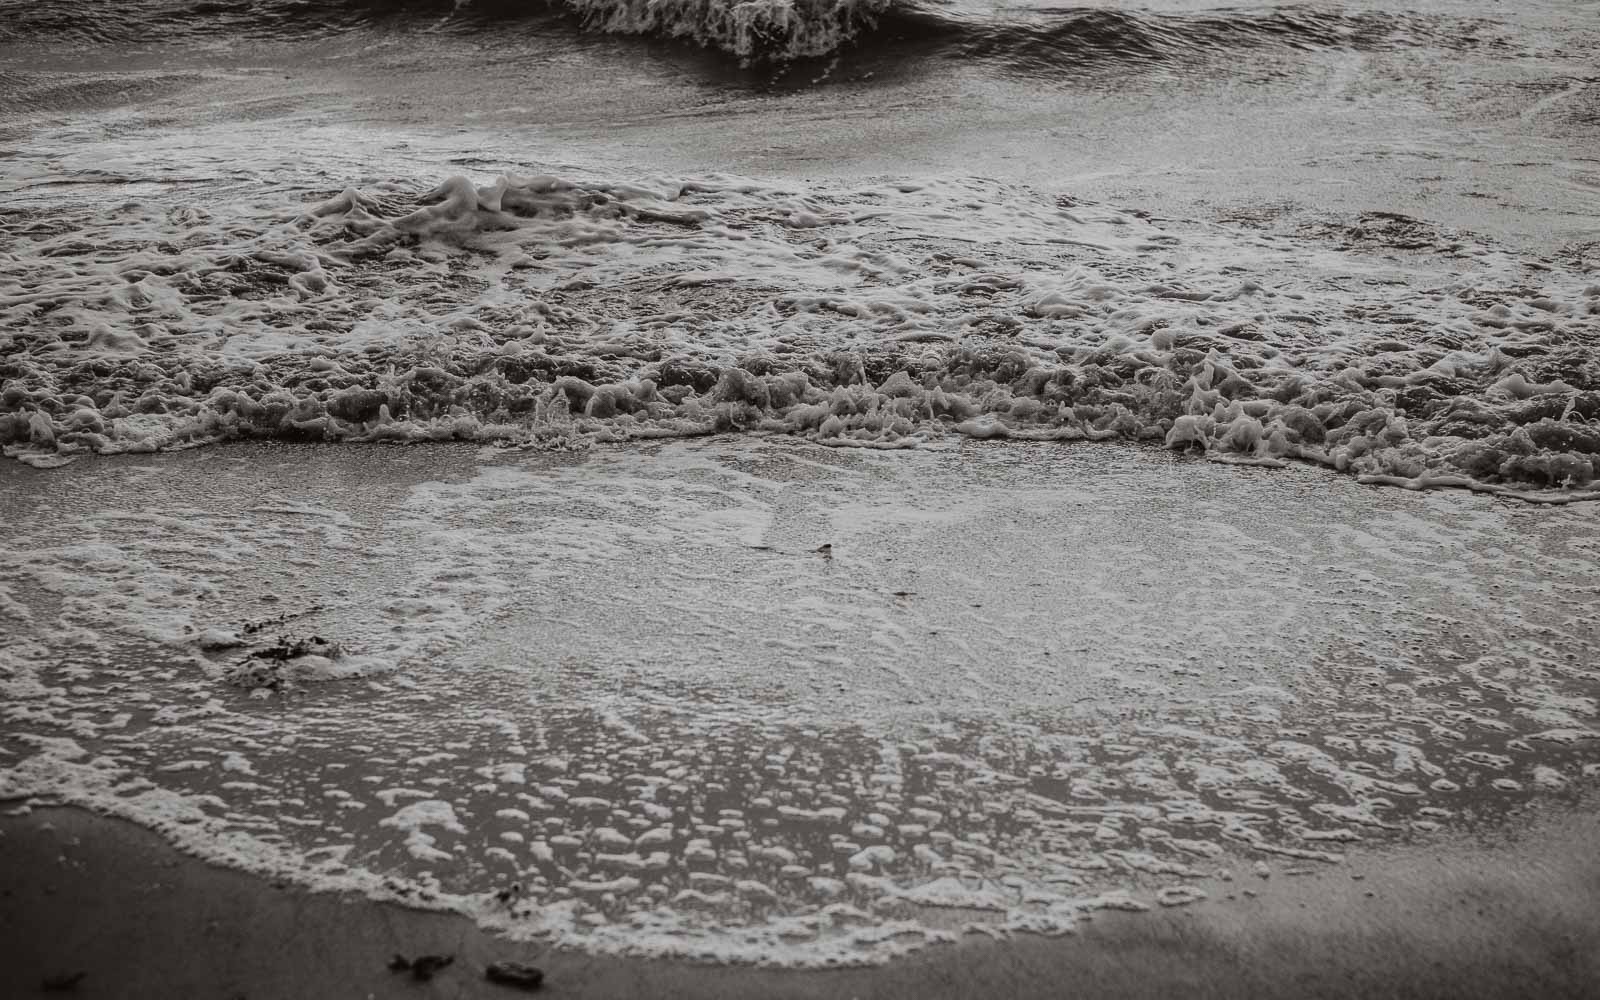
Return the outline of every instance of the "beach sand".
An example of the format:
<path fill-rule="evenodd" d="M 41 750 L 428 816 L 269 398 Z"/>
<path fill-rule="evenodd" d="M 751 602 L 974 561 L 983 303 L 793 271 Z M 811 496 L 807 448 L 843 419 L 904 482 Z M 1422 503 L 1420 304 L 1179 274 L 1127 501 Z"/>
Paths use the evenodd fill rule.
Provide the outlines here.
<path fill-rule="evenodd" d="M 547 972 L 544 995 L 580 997 L 953 997 L 959 996 L 1226 997 L 1594 997 L 1600 989 L 1600 857 L 1591 849 L 1600 824 L 1592 809 L 1546 803 L 1488 831 L 1351 856 L 1349 864 L 1308 874 L 1216 884 L 1205 903 L 1147 914 L 1100 913 L 1077 934 L 1052 939 L 1022 934 L 998 941 L 977 935 L 882 967 L 804 972 L 612 958 L 534 949 L 488 936 L 464 918 L 329 894 L 307 894 L 188 858 L 137 826 L 72 809 L 49 808 L 0 819 L 6 865 L 0 873 L 0 932 L 8 943 L 7 994 L 33 996 L 45 979 L 83 973 L 71 995 L 90 997 L 491 997 L 517 994 L 481 979 L 488 961 L 531 961 Z M 385 968 L 392 954 L 453 954 L 455 963 L 425 984 Z"/>

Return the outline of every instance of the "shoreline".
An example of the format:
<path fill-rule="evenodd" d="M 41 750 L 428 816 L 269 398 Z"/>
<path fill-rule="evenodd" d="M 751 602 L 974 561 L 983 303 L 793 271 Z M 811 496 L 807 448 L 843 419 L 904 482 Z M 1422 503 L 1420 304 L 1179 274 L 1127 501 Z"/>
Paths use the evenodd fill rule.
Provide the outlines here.
<path fill-rule="evenodd" d="M 175 981 L 204 996 L 237 977 L 244 995 L 388 995 L 390 956 L 456 951 L 452 989 L 474 989 L 488 960 L 537 960 L 572 995 L 922 994 L 1045 993 L 1064 977 L 1093 979 L 1100 994 L 1279 995 L 1306 976 L 1343 996 L 1354 976 L 1379 994 L 1420 952 L 1457 971 L 1489 957 L 1516 973 L 1407 971 L 1410 995 L 1498 995 L 1556 969 L 1556 995 L 1592 981 L 1548 942 L 1600 922 L 1600 878 L 1571 845 L 1594 843 L 1593 807 L 1540 840 L 1520 817 L 1555 816 L 1551 786 L 1594 789 L 1591 748 L 1533 747 L 1566 733 L 1516 708 L 1549 705 L 1588 678 L 1533 664 L 1517 679 L 1458 666 L 1497 648 L 1583 663 L 1597 644 L 1581 623 L 1587 522 L 1569 513 L 1367 489 L 1287 470 L 1274 476 L 1104 448 L 1064 450 L 1041 463 L 1030 446 L 826 465 L 791 449 L 749 452 L 709 445 L 606 459 L 494 459 L 458 446 L 370 462 L 343 448 L 233 449 L 18 478 L 19 549 L 43 558 L 89 541 L 128 555 L 125 573 L 162 581 L 173 539 L 228 540 L 214 561 L 182 563 L 181 589 L 126 606 L 62 553 L 51 587 L 107 598 L 104 668 L 86 676 L 19 658 L 17 679 L 40 685 L 33 732 L 72 732 L 84 745 L 24 757 L 8 794 L 122 813 L 206 858 L 237 844 L 237 864 L 265 875 L 220 874 L 134 827 L 69 811 L 0 823 L 44 836 L 33 853 L 6 848 L 39 958 L 22 982 L 87 970 L 129 995 L 166 995 Z M 1053 897 L 1029 895 L 984 916 L 902 901 L 894 886 L 856 885 L 847 924 L 819 911 L 822 891 L 733 846 L 713 864 L 778 888 L 775 919 L 752 926 L 744 907 L 659 928 L 700 901 L 676 898 L 713 859 L 685 833 L 719 822 L 725 803 L 816 878 L 843 874 L 805 810 L 825 801 L 869 819 L 879 803 L 932 810 L 949 842 L 980 837 L 921 866 L 914 852 L 929 830 L 861 832 L 897 852 L 880 867 L 902 889 L 935 872 L 962 880 L 925 900 L 961 901 L 1009 875 L 1072 899 L 1124 887 L 1145 901 L 1181 903 L 1192 881 L 1209 900 L 1138 915 L 1103 914 L 1066 939 L 968 937 L 879 967 L 817 973 L 674 962 L 666 954 L 788 965 L 862 961 L 921 942 L 890 932 L 1051 918 Z M 476 895 L 529 879 L 526 919 L 508 933 L 656 960 L 544 956 L 479 933 L 466 921 L 272 886 L 277 844 L 310 867 L 330 849 L 357 866 L 315 881 L 359 887 L 366 871 Z M 254 623 L 290 620 L 365 657 L 391 657 L 456 634 L 463 651 L 387 673 L 260 699 L 225 680 L 239 653 L 213 658 L 183 637 L 231 628 L 248 650 Z M 674 810 L 651 889 L 635 882 L 593 911 L 561 902 L 595 890 L 626 862 L 602 859 L 593 795 L 609 797 L 612 827 Z M 1396 748 L 1366 740 L 1448 715 L 1447 695 L 1479 699 L 1508 722 Z M 997 759 L 1003 774 L 1066 773 L 1106 790 L 1093 800 L 1045 782 L 1042 804 L 985 779 Z M 91 853 L 67 903 L 37 885 L 61 853 L 46 821 Z M 614 530 L 629 530 L 638 592 L 609 587 L 592 569 Z M 670 756 L 688 763 L 651 805 L 606 789 Z M 137 628 L 195 651 L 190 670 L 110 643 Z M 1336 843 L 1349 860 L 1310 876 L 1250 848 L 1307 857 Z M 801 641 L 819 627 L 862 654 L 844 667 Z M 398 598 L 450 597 L 436 617 L 402 613 L 370 621 Z M 572 517 L 559 504 L 590 494 L 639 505 Z M 1503 904 L 1457 928 L 1459 897 L 1481 890 Z M 105 513 L 55 526 L 77 490 L 87 488 Z M 559 773 L 582 806 L 525 797 Z M 974 592 L 1014 613 L 1003 633 L 986 627 Z M 712 643 L 690 637 L 683 620 L 740 625 Z M 1379 687 L 1392 677 L 1455 678 L 1456 689 Z M 195 721 L 162 713 L 199 695 L 216 704 Z M 704 566 L 723 566 L 739 592 L 702 589 Z M 217 822 L 165 828 L 184 802 Z M 446 817 L 420 836 L 408 798 Z M 1504 829 L 1520 839 L 1500 854 L 1471 845 Z M 1391 802 L 1349 792 L 1371 779 L 1397 790 Z M 1116 785 L 1138 769 L 1169 776 L 1154 786 Z M 631 529 L 633 509 L 661 513 L 651 533 Z M 558 512 L 537 522 L 504 522 L 505 510 Z M 788 826 L 772 800 L 803 790 Z M 189 954 L 213 921 L 216 956 Z M 888 625 L 906 644 L 868 656 Z M 789 640 L 778 653 L 752 646 L 747 635 Z M 1279 773 L 1283 795 L 1241 776 Z M 1436 656 L 1409 649 L 1410 637 L 1436 637 Z M 150 775 L 149 801 L 121 775 Z M 712 782 L 747 798 L 707 799 Z M 962 665 L 994 663 L 977 684 Z M 1554 905 L 1577 884 L 1593 897 Z M 559 663 L 516 652 L 558 648 Z M 839 598 L 785 601 L 795 589 Z M 577 860 L 553 867 L 554 843 Z M 787 748 L 782 775 L 763 768 Z"/>
<path fill-rule="evenodd" d="M 794 970 L 697 964 L 552 951 L 491 936 L 459 915 L 420 911 L 349 896 L 310 893 L 191 858 L 142 827 L 67 806 L 0 817 L 0 841 L 8 861 L 0 868 L 0 929 L 16 948 L 6 976 L 25 996 L 42 994 L 45 979 L 84 974 L 71 991 L 76 996 L 373 997 L 507 997 L 519 993 L 481 978 L 489 961 L 520 961 L 546 971 L 545 996 L 826 997 L 1060 996 L 1065 991 L 1098 997 L 1591 996 L 1600 977 L 1600 859 L 1589 849 L 1600 826 L 1591 797 L 1575 806 L 1546 801 L 1483 831 L 1351 855 L 1346 863 L 1305 876 L 1241 877 L 1200 903 L 1137 914 L 1102 912 L 1065 937 L 969 935 L 959 944 L 929 948 L 885 965 L 834 970 Z M 426 984 L 386 969 L 393 954 L 453 954 L 455 963 Z"/>

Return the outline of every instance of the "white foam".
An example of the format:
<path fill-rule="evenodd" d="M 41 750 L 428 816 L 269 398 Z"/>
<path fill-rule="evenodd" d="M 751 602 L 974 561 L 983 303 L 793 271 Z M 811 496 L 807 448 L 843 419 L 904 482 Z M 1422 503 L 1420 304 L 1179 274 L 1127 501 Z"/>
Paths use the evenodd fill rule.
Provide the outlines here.
<path fill-rule="evenodd" d="M 202 216 L 131 202 L 64 235 L 26 241 L 0 265 L 0 345 L 7 353 L 0 433 L 7 454 L 36 465 L 87 452 L 148 451 L 249 435 L 392 442 L 461 438 L 550 447 L 740 430 L 778 431 L 833 445 L 905 449 L 948 437 L 1148 440 L 1222 461 L 1267 466 L 1303 460 L 1406 489 L 1469 488 L 1552 502 L 1596 498 L 1600 386 L 1592 361 L 1600 335 L 1600 288 L 1589 277 L 1491 247 L 1413 255 L 1397 279 L 1389 256 L 1204 227 L 1165 227 L 1111 208 L 1079 205 L 1068 211 L 1025 189 L 975 180 L 804 187 L 717 176 L 618 183 L 507 175 L 482 188 L 459 176 L 425 192 L 403 183 L 348 190 L 322 202 L 219 203 Z M 181 253 L 100 248 L 181 244 Z M 108 354 L 105 330 L 130 334 Z"/>
<path fill-rule="evenodd" d="M 894 5 L 891 0 L 679 0 L 563 0 L 566 6 L 579 14 L 588 28 L 614 33 L 656 34 L 689 40 L 725 51 L 746 60 L 758 58 L 781 60 L 829 55 L 877 23 L 878 18 Z M 804 225 L 816 218 L 808 213 L 797 213 L 795 225 Z"/>
<path fill-rule="evenodd" d="M 970 931 L 1064 933 L 1095 908 L 1179 905 L 1213 893 L 1205 873 L 1270 857 L 1317 865 L 1584 780 L 1598 716 L 1584 581 L 1595 573 L 1585 509 L 1524 509 L 1470 496 L 1375 494 L 1328 473 L 1293 468 L 1270 478 L 1124 448 L 999 444 L 888 455 L 835 451 L 780 437 L 744 435 L 561 455 L 246 447 L 13 476 L 0 482 L 7 511 L 0 583 L 27 610 L 0 646 L 0 793 L 80 803 L 143 821 L 204 856 L 330 887 L 458 909 L 513 934 L 596 951 L 820 966 L 878 961 Z M 397 673 L 329 679 L 258 700 L 229 682 L 225 667 L 280 635 L 322 638 L 398 661 Z"/>

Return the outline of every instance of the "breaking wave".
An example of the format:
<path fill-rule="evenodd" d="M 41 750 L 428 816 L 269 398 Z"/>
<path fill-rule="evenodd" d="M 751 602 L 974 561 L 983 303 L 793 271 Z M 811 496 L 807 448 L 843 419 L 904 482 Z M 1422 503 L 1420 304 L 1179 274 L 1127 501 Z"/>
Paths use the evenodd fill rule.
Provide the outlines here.
<path fill-rule="evenodd" d="M 749 60 L 785 60 L 828 56 L 871 35 L 891 40 L 911 38 L 942 43 L 959 56 L 990 58 L 1030 71 L 1066 71 L 1087 61 L 1136 62 L 1161 61 L 1261 47 L 1382 49 L 1423 44 L 1474 45 L 1480 26 L 1461 26 L 1419 16 L 1292 7 L 1179 14 L 1068 7 L 964 10 L 961 6 L 928 5 L 892 0 L 657 0 L 563 0 L 589 30 L 683 38 Z"/>
<path fill-rule="evenodd" d="M 868 39 L 887 42 L 909 38 L 936 42 L 963 56 L 994 58 L 1026 70 L 1068 69 L 1086 60 L 1147 61 L 1271 46 L 1299 49 L 1344 48 L 1375 50 L 1428 44 L 1463 47 L 1479 44 L 1490 29 L 1488 22 L 1456 21 L 1421 15 L 1350 11 L 1314 6 L 1221 9 L 1188 13 L 1135 12 L 1092 7 L 993 8 L 977 5 L 916 3 L 912 0 L 411 0 L 392 4 L 358 0 L 157 0 L 63 4 L 0 0 L 0 41 L 61 38 L 109 43 L 185 36 L 247 36 L 292 39 L 373 28 L 494 35 L 541 29 L 553 18 L 575 21 L 585 31 L 678 39 L 720 51 L 749 63 L 825 57 Z"/>
<path fill-rule="evenodd" d="M 505 176 L 482 188 L 459 176 L 427 192 L 404 182 L 252 204 L 125 204 L 113 210 L 15 210 L 2 225 L 11 249 L 0 254 L 0 435 L 6 455 L 35 464 L 57 464 L 79 454 L 147 451 L 241 438 L 401 441 L 463 439 L 542 447 L 750 430 L 796 435 L 833 445 L 900 449 L 947 437 L 1131 440 L 1196 451 L 1218 461 L 1270 465 L 1303 460 L 1392 485 L 1472 487 L 1555 500 L 1600 496 L 1600 285 L 1592 277 L 1398 216 L 1371 215 L 1334 233 L 1282 239 L 1208 227 L 1167 228 L 1110 207 L 1072 204 L 990 181 L 886 182 L 851 188 L 794 187 L 721 176 L 625 183 Z"/>

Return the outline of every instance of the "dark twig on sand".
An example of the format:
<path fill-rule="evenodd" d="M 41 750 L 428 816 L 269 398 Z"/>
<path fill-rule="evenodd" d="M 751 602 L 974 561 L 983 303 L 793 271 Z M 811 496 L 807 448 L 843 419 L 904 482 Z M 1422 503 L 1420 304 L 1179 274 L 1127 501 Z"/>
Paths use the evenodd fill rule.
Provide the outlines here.
<path fill-rule="evenodd" d="M 414 959 L 408 959 L 403 955 L 395 954 L 389 962 L 388 967 L 391 971 L 398 972 L 409 971 L 414 979 L 421 981 L 430 980 L 435 974 L 453 963 L 454 955 L 421 955 Z"/>
<path fill-rule="evenodd" d="M 431 979 L 434 974 L 452 964 L 454 960 L 453 956 L 423 955 L 412 961 L 411 973 L 414 979 L 425 981 Z"/>
<path fill-rule="evenodd" d="M 527 991 L 538 990 L 542 984 L 545 975 L 541 969 L 519 963 L 506 961 L 493 963 L 485 969 L 485 978 L 494 983 Z"/>
<path fill-rule="evenodd" d="M 309 607 L 299 611 L 290 611 L 271 618 L 255 622 L 248 622 L 240 627 L 240 635 L 253 635 L 275 625 L 282 625 L 292 620 L 313 614 L 324 609 L 324 604 L 314 604 Z"/>

